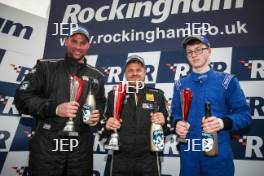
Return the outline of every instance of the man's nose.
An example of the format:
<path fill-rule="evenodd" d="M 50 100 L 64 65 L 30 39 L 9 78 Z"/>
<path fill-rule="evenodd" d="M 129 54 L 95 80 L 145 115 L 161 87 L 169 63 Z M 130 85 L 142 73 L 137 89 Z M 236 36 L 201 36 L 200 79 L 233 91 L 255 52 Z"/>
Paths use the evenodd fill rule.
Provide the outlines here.
<path fill-rule="evenodd" d="M 133 75 L 134 75 L 134 76 L 138 74 L 137 71 L 135 71 L 131 74 Z"/>
<path fill-rule="evenodd" d="M 76 49 L 81 49 L 81 44 L 78 44 L 78 42 L 75 46 Z"/>

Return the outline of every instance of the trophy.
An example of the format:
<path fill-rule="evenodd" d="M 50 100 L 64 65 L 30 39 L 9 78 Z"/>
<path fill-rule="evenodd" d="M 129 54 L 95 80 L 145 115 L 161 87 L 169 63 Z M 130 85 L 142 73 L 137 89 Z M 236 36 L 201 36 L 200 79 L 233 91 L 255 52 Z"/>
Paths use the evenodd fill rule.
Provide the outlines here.
<path fill-rule="evenodd" d="M 83 80 L 75 75 L 70 75 L 70 101 L 74 101 L 79 102 L 83 89 Z M 74 122 L 72 118 L 68 118 L 70 119 L 67 121 L 65 126 L 61 133 L 62 136 L 78 136 L 78 132 L 75 131 Z"/>
<path fill-rule="evenodd" d="M 85 124 L 89 124 L 90 126 L 94 126 L 92 123 L 91 125 L 90 116 L 91 115 L 93 110 L 95 109 L 96 105 L 95 97 L 93 89 L 94 85 L 93 79 L 90 80 L 90 81 L 88 94 L 86 100 L 85 104 L 84 104 L 82 109 L 83 115 L 83 121 Z"/>
<path fill-rule="evenodd" d="M 164 134 L 162 126 L 159 124 L 151 123 L 150 132 L 150 150 L 156 152 L 163 151 L 165 145 L 164 142 Z M 154 105 L 153 109 L 153 113 L 154 113 L 158 112 L 159 108 L 159 107 L 157 103 L 158 102 L 154 102 L 153 107 Z"/>
<path fill-rule="evenodd" d="M 181 102 L 182 116 L 184 122 L 187 122 L 188 120 L 188 114 L 190 109 L 192 98 L 192 90 L 189 88 L 185 88 L 181 90 L 180 95 Z M 187 143 L 186 136 L 179 136 L 177 139 L 178 143 L 179 142 Z"/>
<path fill-rule="evenodd" d="M 217 156 L 218 154 L 218 137 L 217 132 L 207 133 L 203 131 L 202 134 L 202 150 L 204 151 L 205 155 L 210 156 Z M 211 106 L 210 102 L 206 102 L 205 105 L 205 118 L 211 117 L 212 116 L 211 111 Z"/>
<path fill-rule="evenodd" d="M 119 84 L 117 89 L 115 86 L 114 91 L 114 118 L 119 121 L 120 121 L 120 119 L 123 103 L 124 97 L 126 93 L 126 85 L 123 85 L 122 82 L 120 83 Z M 117 132 L 117 130 L 115 130 L 111 135 L 109 141 L 105 146 L 105 149 L 110 150 L 119 150 L 119 144 L 118 140 L 119 136 Z"/>

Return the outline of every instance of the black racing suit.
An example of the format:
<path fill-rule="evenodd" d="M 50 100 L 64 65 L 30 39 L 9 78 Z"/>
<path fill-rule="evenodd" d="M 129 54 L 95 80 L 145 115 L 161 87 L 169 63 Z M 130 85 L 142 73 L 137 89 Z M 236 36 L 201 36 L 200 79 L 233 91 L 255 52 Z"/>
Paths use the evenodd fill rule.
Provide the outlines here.
<path fill-rule="evenodd" d="M 30 142 L 30 150 L 29 165 L 30 175 L 73 175 L 84 176 L 92 175 L 93 169 L 93 144 L 94 138 L 92 132 L 91 127 L 82 122 L 82 113 L 81 108 L 85 101 L 90 83 L 88 81 L 84 81 L 84 87 L 80 102 L 80 107 L 76 118 L 74 118 L 75 129 L 79 132 L 79 136 L 77 138 L 79 145 L 72 151 L 51 151 L 56 149 L 56 144 L 55 139 L 64 138 L 59 135 L 59 132 L 63 129 L 68 118 L 61 118 L 56 115 L 56 109 L 57 105 L 70 101 L 70 83 L 69 75 L 73 74 L 81 78 L 85 76 L 94 81 L 93 88 L 95 93 L 97 109 L 102 113 L 104 109 L 105 99 L 103 76 L 100 72 L 93 67 L 85 63 L 81 64 L 77 62 L 73 59 L 66 56 L 65 58 L 61 59 L 47 60 L 49 59 L 39 60 L 31 72 L 25 78 L 17 89 L 15 99 L 15 104 L 20 113 L 32 115 L 36 120 L 35 134 Z M 68 150 L 66 145 L 62 150 Z M 65 142 L 69 145 L 69 140 Z"/>
<path fill-rule="evenodd" d="M 162 112 L 165 118 L 165 124 L 163 127 L 165 135 L 169 129 L 169 122 L 168 113 L 166 107 L 166 101 L 162 91 L 157 89 L 149 88 L 145 88 L 139 91 L 138 94 L 132 93 L 127 93 L 124 99 L 121 116 L 122 121 L 120 130 L 118 130 L 119 138 L 119 142 L 120 146 L 119 151 L 115 151 L 112 157 L 110 172 L 110 175 L 117 176 L 156 176 L 160 174 L 160 163 L 158 155 L 158 152 L 150 152 L 150 134 L 151 118 L 150 113 L 154 111 L 154 102 L 157 102 L 158 106 L 158 112 Z M 114 101 L 113 90 L 108 93 L 107 105 L 106 110 L 104 115 L 108 118 L 113 116 Z M 109 131 L 105 131 L 104 135 L 110 132 Z M 136 98 L 137 100 L 137 106 L 136 103 Z"/>

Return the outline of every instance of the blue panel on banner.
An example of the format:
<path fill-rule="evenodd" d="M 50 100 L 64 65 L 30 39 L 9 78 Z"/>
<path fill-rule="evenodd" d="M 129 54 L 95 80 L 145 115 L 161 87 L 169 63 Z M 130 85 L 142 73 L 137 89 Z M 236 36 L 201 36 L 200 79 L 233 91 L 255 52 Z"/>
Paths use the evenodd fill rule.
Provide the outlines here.
<path fill-rule="evenodd" d="M 5 54 L 6 50 L 2 49 L 0 49 L 0 65 L 1 63 L 3 58 Z"/>
<path fill-rule="evenodd" d="M 104 176 L 110 176 L 109 172 L 110 172 L 111 167 L 112 155 L 108 155 L 107 157 L 106 164 L 104 171 Z"/>
<path fill-rule="evenodd" d="M 9 152 L 0 152 L 0 173 L 1 173 L 4 163 L 6 159 L 6 157 L 8 153 Z"/>
<path fill-rule="evenodd" d="M 51 1 L 51 7 L 44 56 L 50 58 L 60 57 L 65 52 L 65 48 L 61 47 L 63 44 L 63 38 L 71 29 L 67 23 L 78 23 L 87 27 L 90 30 L 92 46 L 90 52 L 91 54 L 108 53 L 114 53 L 140 51 L 150 51 L 157 50 L 168 51 L 180 49 L 180 43 L 184 36 L 191 34 L 197 34 L 203 32 L 208 34 L 213 47 L 246 46 L 261 44 L 264 39 L 264 35 L 255 35 L 260 34 L 264 31 L 264 26 L 261 15 L 263 11 L 264 1 L 257 2 L 251 1 L 220 1 L 219 2 L 211 1 L 196 1 L 192 0 L 180 2 L 173 0 L 163 1 L 159 0 L 139 1 L 130 2 L 122 0 L 116 0 L 110 1 L 106 0 L 94 1 L 88 0 L 84 1 L 80 0 L 68 0 L 66 1 Z"/>
<path fill-rule="evenodd" d="M 31 130 L 34 120 L 35 119 L 29 118 L 21 118 L 18 126 L 11 146 L 10 151 L 28 151 L 28 144 L 31 137 Z"/>
<path fill-rule="evenodd" d="M 15 95 L 15 91 L 18 85 L 14 83 L 1 82 L 0 80 L 0 95 L 10 96 L 14 96 Z"/>
<path fill-rule="evenodd" d="M 236 76 L 241 80 L 264 80 L 264 57 L 263 52 L 264 46 L 262 47 L 255 47 L 251 46 L 253 47 L 234 47 L 233 49 L 232 62 L 232 70 L 231 70 L 233 74 L 240 73 Z"/>

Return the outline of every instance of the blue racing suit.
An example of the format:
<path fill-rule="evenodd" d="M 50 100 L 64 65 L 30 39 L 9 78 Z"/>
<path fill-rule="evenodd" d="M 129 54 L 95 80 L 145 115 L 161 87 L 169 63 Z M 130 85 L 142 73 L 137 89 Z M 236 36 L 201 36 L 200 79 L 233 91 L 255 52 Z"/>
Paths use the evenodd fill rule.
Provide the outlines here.
<path fill-rule="evenodd" d="M 251 121 L 250 109 L 246 101 L 246 99 L 237 79 L 234 75 L 215 71 L 211 69 L 207 72 L 202 74 L 195 73 L 193 72 L 175 83 L 172 104 L 172 118 L 175 124 L 182 119 L 181 105 L 180 100 L 180 91 L 184 88 L 189 88 L 192 90 L 193 94 L 191 105 L 188 117 L 188 120 L 190 127 L 187 138 L 194 143 L 188 151 L 189 145 L 181 142 L 179 147 L 180 153 L 181 167 L 180 176 L 234 176 L 234 171 L 233 156 L 230 141 L 230 132 L 235 131 L 250 125 Z M 205 114 L 204 109 L 204 105 L 207 100 L 211 103 L 212 115 L 223 119 L 224 125 L 229 124 L 229 129 L 225 128 L 219 131 L 218 132 L 218 155 L 215 157 L 210 157 L 203 154 L 201 138 L 202 130 L 202 118 Z"/>

